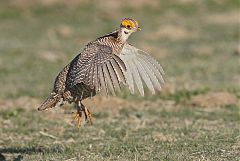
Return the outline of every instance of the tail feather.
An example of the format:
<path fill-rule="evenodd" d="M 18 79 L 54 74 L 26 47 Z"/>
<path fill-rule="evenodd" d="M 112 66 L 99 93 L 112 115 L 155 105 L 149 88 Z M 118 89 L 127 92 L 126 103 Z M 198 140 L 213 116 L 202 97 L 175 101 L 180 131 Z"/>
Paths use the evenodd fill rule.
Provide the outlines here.
<path fill-rule="evenodd" d="M 55 107 L 56 105 L 60 100 L 60 98 L 55 96 L 56 97 L 50 96 L 38 107 L 39 112 L 40 111 L 47 110 L 47 109 Z"/>

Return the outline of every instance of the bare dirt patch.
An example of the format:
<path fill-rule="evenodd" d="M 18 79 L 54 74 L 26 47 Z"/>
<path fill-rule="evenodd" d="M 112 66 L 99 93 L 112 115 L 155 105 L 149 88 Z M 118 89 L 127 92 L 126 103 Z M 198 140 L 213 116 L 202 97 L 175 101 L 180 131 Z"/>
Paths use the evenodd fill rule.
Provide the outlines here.
<path fill-rule="evenodd" d="M 60 5 L 64 5 L 68 7 L 74 7 L 86 4 L 87 3 L 89 3 L 89 1 L 85 0 L 67 0 L 69 1 L 61 0 L 38 0 L 34 1 L 30 0 L 13 0 L 11 3 L 12 6 L 22 9 L 29 9 L 36 6 L 48 6 L 46 7 L 62 4 Z M 154 7 L 159 5 L 159 1 L 157 0 L 131 0 L 133 1 L 123 0 L 116 1 L 108 0 L 100 0 L 95 2 L 102 7 L 112 10 L 117 9 L 119 9 L 127 5 L 128 6 L 135 8 L 139 8 L 144 6 L 146 5 Z"/>
<path fill-rule="evenodd" d="M 197 54 L 197 55 L 204 56 L 209 56 L 213 54 L 214 52 L 213 53 L 213 48 L 212 48 L 209 46 L 199 46 L 194 48 L 193 47 L 193 52 Z"/>
<path fill-rule="evenodd" d="M 99 4 L 103 4 L 109 7 L 117 8 L 121 8 L 127 5 L 128 6 L 135 8 L 139 8 L 142 7 L 146 5 L 151 6 L 153 7 L 158 6 L 159 2 L 158 0 L 131 0 L 133 1 L 123 0 L 116 1 L 108 0 L 100 0 L 99 3 Z"/>
<path fill-rule="evenodd" d="M 201 107 L 208 107 L 212 108 L 217 107 L 221 107 L 229 105 L 235 105 L 239 102 L 238 101 L 237 97 L 233 94 L 226 92 L 210 92 L 210 93 L 199 95 L 192 97 L 192 98 L 189 102 L 189 104 L 194 106 Z"/>
<path fill-rule="evenodd" d="M 240 21 L 240 13 L 235 11 L 231 11 L 233 12 L 224 13 L 210 14 L 206 16 L 206 21 L 207 23 L 216 24 L 222 24 L 220 25 L 225 24 L 229 25 L 232 24 L 238 24 Z"/>
<path fill-rule="evenodd" d="M 189 4 L 196 3 L 196 1 L 192 0 L 178 0 L 177 2 L 181 4 Z"/>
<path fill-rule="evenodd" d="M 171 104 L 167 101 L 158 100 L 158 101 L 135 100 L 131 100 L 123 99 L 119 97 L 109 96 L 106 97 L 106 96 L 99 95 L 92 98 L 84 100 L 83 102 L 85 106 L 89 108 L 95 113 L 97 113 L 103 111 L 110 113 L 112 114 L 110 115 L 114 115 L 118 114 L 121 109 L 125 108 L 129 108 L 139 110 L 144 110 L 155 109 L 159 108 L 159 106 L 163 107 L 167 106 L 171 106 Z"/>
<path fill-rule="evenodd" d="M 62 24 L 58 26 L 57 26 L 55 30 L 56 30 L 57 33 L 61 36 L 65 38 L 71 36 L 72 35 L 74 31 L 73 30 L 69 25 Z"/>
<path fill-rule="evenodd" d="M 40 103 L 41 101 L 39 99 L 33 98 L 26 96 L 22 96 L 24 97 L 20 97 L 16 99 L 14 99 L 0 100 L 0 109 L 7 109 L 20 107 L 26 109 L 33 109 L 37 107 L 37 106 L 41 104 Z"/>
<path fill-rule="evenodd" d="M 62 0 L 38 0 L 34 1 L 30 0 L 13 0 L 10 4 L 15 7 L 22 9 L 29 9 L 36 6 L 53 6 L 59 4 L 64 4 L 62 5 L 73 7 L 77 5 L 80 5 L 87 2 L 86 0 L 70 0 L 66 1 Z"/>

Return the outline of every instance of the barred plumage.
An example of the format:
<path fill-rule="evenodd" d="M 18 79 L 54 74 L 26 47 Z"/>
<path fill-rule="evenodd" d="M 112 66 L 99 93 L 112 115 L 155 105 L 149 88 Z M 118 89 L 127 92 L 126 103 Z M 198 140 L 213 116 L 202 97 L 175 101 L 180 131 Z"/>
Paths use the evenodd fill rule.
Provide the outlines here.
<path fill-rule="evenodd" d="M 83 51 L 72 60 L 58 75 L 55 80 L 54 87 L 51 94 L 43 104 L 37 109 L 42 110 L 54 107 L 59 103 L 66 101 L 70 103 L 75 102 L 77 109 L 77 113 L 76 117 L 79 127 L 81 120 L 82 112 L 84 112 L 86 119 L 91 122 L 91 115 L 88 109 L 80 102 L 84 99 L 95 96 L 97 91 L 103 91 L 107 94 L 111 94 L 115 95 L 115 91 L 120 91 L 121 85 L 128 85 L 131 93 L 134 93 L 134 87 L 136 83 L 137 88 L 142 96 L 144 95 L 143 83 L 142 79 L 153 94 L 155 94 L 155 90 L 161 90 L 161 84 L 164 83 L 162 76 L 164 73 L 160 64 L 147 53 L 126 43 L 126 41 L 130 34 L 140 29 L 136 20 L 128 18 L 127 19 L 123 19 L 119 29 L 104 36 L 98 38 L 94 41 L 87 44 Z"/>

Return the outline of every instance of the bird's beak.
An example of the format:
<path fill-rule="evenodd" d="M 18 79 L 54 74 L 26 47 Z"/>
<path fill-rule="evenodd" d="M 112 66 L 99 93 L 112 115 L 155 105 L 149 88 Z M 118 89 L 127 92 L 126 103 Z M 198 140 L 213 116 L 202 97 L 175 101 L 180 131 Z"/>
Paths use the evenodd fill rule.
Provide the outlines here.
<path fill-rule="evenodd" d="M 139 27 L 138 26 L 137 31 L 141 31 L 141 28 Z"/>

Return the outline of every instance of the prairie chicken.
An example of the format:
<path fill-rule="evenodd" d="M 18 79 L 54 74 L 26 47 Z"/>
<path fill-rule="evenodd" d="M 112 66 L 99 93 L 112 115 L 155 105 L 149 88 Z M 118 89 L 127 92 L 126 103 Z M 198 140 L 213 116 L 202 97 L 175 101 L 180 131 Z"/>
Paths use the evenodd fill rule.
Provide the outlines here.
<path fill-rule="evenodd" d="M 80 102 L 84 99 L 95 96 L 97 92 L 102 91 L 107 94 L 111 94 L 115 95 L 115 91 L 119 92 L 122 85 L 127 85 L 132 95 L 135 91 L 135 85 L 140 93 L 144 97 L 144 92 L 143 81 L 148 88 L 154 95 L 156 91 L 161 91 L 161 86 L 164 82 L 162 75 L 165 73 L 159 63 L 147 53 L 125 42 L 132 33 L 140 30 L 138 23 L 136 20 L 130 18 L 126 18 L 121 21 L 120 27 L 117 30 L 98 38 L 95 40 L 87 44 L 82 52 L 75 57 L 58 75 L 55 80 L 54 87 L 50 95 L 42 104 L 38 109 L 40 111 L 55 107 L 57 104 L 65 102 L 71 103 L 74 102 L 77 109 L 75 118 L 77 122 L 78 127 L 80 126 L 82 119 L 82 112 L 83 112 L 87 121 L 92 123 L 92 117 L 90 111 Z"/>

